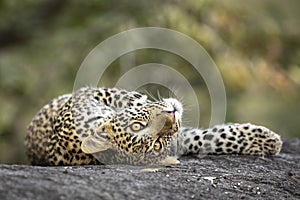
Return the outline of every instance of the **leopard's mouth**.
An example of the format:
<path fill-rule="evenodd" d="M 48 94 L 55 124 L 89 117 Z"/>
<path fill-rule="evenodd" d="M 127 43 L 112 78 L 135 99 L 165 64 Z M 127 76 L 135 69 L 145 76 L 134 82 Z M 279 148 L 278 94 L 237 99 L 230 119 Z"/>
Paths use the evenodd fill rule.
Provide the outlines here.
<path fill-rule="evenodd" d="M 162 128 L 162 133 L 171 134 L 173 134 L 177 132 L 181 125 L 181 118 L 183 110 L 181 103 L 175 99 L 170 98 L 168 99 L 164 99 L 164 100 L 169 106 L 168 105 L 168 110 L 163 111 L 164 116 L 165 114 L 166 120 L 165 125 L 163 129 Z"/>
<path fill-rule="evenodd" d="M 153 138 L 155 140 L 160 137 L 163 138 L 167 136 L 170 137 L 174 136 L 178 131 L 181 125 L 181 121 L 182 111 L 183 111 L 181 103 L 175 99 L 169 98 L 171 99 L 165 99 L 161 102 L 158 104 L 154 106 L 150 106 L 151 117 L 148 121 L 147 128 L 143 129 L 139 134 L 140 135 L 145 135 L 145 136 Z"/>

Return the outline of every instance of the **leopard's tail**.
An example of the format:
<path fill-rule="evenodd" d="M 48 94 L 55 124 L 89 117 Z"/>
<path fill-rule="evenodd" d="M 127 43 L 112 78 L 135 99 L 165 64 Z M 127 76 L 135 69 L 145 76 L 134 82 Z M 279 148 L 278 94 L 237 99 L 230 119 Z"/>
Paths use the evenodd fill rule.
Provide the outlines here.
<path fill-rule="evenodd" d="M 202 155 L 211 154 L 234 154 L 255 155 L 264 156 L 271 155 L 275 155 L 279 153 L 282 145 L 282 141 L 279 135 L 266 128 L 266 127 L 254 125 L 248 123 L 244 124 L 230 124 L 218 125 L 214 127 L 207 129 L 202 130 L 193 128 L 182 128 L 180 133 L 178 134 L 177 143 L 178 155 L 192 154 Z"/>

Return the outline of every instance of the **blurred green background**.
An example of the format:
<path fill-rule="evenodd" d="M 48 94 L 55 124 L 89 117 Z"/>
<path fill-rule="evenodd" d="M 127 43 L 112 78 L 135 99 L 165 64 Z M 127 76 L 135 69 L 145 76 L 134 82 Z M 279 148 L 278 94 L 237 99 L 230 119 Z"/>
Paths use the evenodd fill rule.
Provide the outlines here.
<path fill-rule="evenodd" d="M 109 37 L 122 31 L 137 27 L 153 26 L 170 28 L 188 35 L 203 45 L 216 63 L 223 77 L 227 95 L 227 122 L 249 122 L 264 125 L 281 134 L 283 138 L 300 137 L 300 47 L 300 1 L 294 0 L 283 1 L 277 0 L 255 0 L 244 2 L 235 0 L 217 1 L 208 0 L 162 1 L 138 1 L 96 0 L 85 1 L 75 0 L 70 1 L 50 0 L 42 0 L 38 1 L 30 0 L 19 1 L 15 0 L 1 0 L 0 5 L 0 149 L 0 163 L 27 163 L 23 146 L 23 138 L 27 125 L 38 110 L 51 99 L 59 95 L 72 92 L 76 74 L 82 61 L 95 46 Z M 201 103 L 201 126 L 206 127 L 210 118 L 210 98 L 205 84 L 202 79 L 188 63 L 182 59 L 169 53 L 155 50 L 140 50 L 135 52 L 135 65 L 153 62 L 161 63 L 173 67 L 185 76 L 196 90 L 198 98 Z M 112 63 L 99 86 L 113 87 L 118 78 L 133 66 L 125 62 L 121 58 Z M 157 86 L 149 85 L 147 89 L 156 94 Z"/>

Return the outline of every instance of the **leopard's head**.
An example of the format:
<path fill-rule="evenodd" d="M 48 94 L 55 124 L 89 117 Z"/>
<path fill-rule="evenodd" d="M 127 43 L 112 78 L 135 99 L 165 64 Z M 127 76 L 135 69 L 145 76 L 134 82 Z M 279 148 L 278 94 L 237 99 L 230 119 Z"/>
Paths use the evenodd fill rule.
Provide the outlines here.
<path fill-rule="evenodd" d="M 182 112 L 182 106 L 180 102 L 175 99 L 170 98 L 155 102 L 150 102 L 140 106 L 133 106 L 116 113 L 116 114 L 105 119 L 103 121 L 99 127 L 97 133 L 84 139 L 81 146 L 84 153 L 97 153 L 112 150 L 122 154 L 123 155 L 137 155 L 142 157 L 146 154 L 149 154 L 157 156 L 164 153 L 169 147 L 172 140 L 175 136 L 180 127 Z"/>

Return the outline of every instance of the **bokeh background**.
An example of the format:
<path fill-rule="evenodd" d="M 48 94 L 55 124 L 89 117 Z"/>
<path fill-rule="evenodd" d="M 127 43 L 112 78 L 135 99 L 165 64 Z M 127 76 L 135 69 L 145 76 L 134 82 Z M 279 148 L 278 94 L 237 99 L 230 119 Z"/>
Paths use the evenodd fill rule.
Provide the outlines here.
<path fill-rule="evenodd" d="M 227 95 L 227 113 L 226 122 L 249 122 L 264 125 L 281 134 L 283 138 L 289 138 L 300 137 L 300 15 L 300 1 L 294 0 L 283 1 L 277 0 L 254 0 L 245 2 L 234 0 L 219 1 L 213 0 L 157 1 L 100 0 L 80 1 L 42 0 L 38 1 L 30 0 L 19 1 L 15 0 L 1 0 L 0 6 L 0 163 L 27 163 L 23 146 L 23 139 L 27 124 L 38 110 L 51 99 L 59 95 L 72 92 L 76 74 L 82 61 L 95 46 L 109 37 L 122 31 L 137 27 L 155 26 L 169 28 L 184 33 L 196 40 L 205 48 L 216 63 L 223 77 Z M 200 75 L 184 60 L 167 52 L 147 49 L 135 51 L 133 55 L 125 55 L 118 59 L 106 70 L 104 78 L 100 81 L 99 86 L 113 87 L 120 76 L 133 67 L 144 63 L 155 62 L 171 66 L 186 77 L 197 92 L 198 99 L 201 105 L 201 116 L 200 125 L 206 127 L 210 118 L 210 99 L 207 88 Z M 151 93 L 156 94 L 159 87 L 162 94 L 169 91 L 165 88 L 154 85 L 148 85 L 144 87 Z"/>

